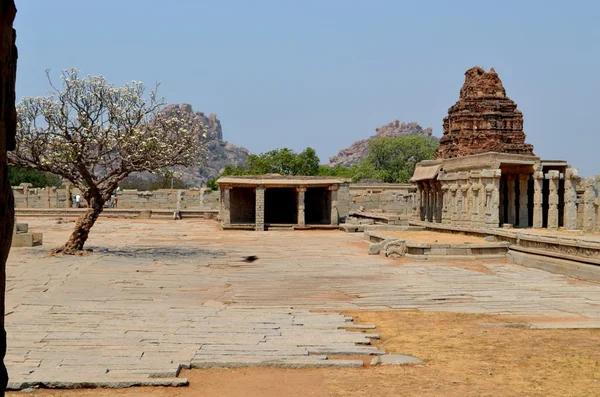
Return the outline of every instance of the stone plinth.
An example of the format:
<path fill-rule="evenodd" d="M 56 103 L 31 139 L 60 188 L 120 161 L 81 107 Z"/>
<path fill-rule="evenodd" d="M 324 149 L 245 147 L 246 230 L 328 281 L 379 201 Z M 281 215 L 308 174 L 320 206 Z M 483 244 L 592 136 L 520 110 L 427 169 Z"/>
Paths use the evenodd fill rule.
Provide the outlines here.
<path fill-rule="evenodd" d="M 11 247 L 31 247 L 38 246 L 42 245 L 43 241 L 43 233 L 31 233 L 28 228 L 28 224 L 24 223 L 14 223 L 13 236 L 12 240 Z"/>

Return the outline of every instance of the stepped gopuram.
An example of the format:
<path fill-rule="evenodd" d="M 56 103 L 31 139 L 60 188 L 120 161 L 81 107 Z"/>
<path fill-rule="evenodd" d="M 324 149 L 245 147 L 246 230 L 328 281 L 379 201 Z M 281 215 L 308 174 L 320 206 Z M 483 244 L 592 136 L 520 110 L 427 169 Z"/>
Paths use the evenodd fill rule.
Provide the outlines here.
<path fill-rule="evenodd" d="M 523 115 L 517 108 L 516 103 L 506 96 L 506 92 L 498 75 L 493 68 L 488 72 L 479 67 L 473 67 L 466 72 L 465 82 L 460 92 L 459 100 L 449 110 L 443 122 L 443 136 L 440 141 L 440 145 L 436 154 L 436 158 L 445 159 L 489 152 L 520 154 L 533 156 L 533 145 L 525 143 L 526 136 L 523 130 Z"/>
<path fill-rule="evenodd" d="M 533 146 L 525 142 L 526 135 L 523 131 L 523 117 L 515 102 L 508 98 L 498 74 L 492 69 L 488 72 L 479 67 L 468 69 L 458 101 L 450 108 L 443 122 L 443 133 L 435 160 L 422 161 L 417 166 L 411 181 L 417 185 L 415 220 L 475 228 L 495 228 L 499 227 L 540 228 L 592 231 L 600 229 L 600 220 L 596 187 L 599 177 L 580 179 L 577 169 L 570 167 L 565 161 L 543 160 L 533 154 Z"/>

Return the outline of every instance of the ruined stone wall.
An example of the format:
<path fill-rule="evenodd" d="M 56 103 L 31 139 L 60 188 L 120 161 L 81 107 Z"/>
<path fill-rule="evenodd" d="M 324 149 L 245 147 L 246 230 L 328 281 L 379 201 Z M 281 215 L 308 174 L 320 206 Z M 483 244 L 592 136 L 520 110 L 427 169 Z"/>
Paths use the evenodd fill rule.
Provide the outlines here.
<path fill-rule="evenodd" d="M 345 184 L 341 185 L 337 195 L 339 216 L 342 220 L 346 218 L 351 211 L 380 212 L 399 214 L 409 214 L 413 211 L 414 199 L 416 187 L 410 184 Z"/>
<path fill-rule="evenodd" d="M 587 233 L 592 232 L 600 232 L 600 196 L 599 192 L 600 186 L 600 174 L 593 178 L 581 178 L 576 188 L 577 196 L 576 202 L 577 204 L 577 229 Z"/>
<path fill-rule="evenodd" d="M 16 208 L 32 208 L 36 209 L 49 208 L 70 208 L 73 200 L 71 199 L 81 192 L 76 188 L 70 189 L 70 199 L 68 189 L 57 189 L 52 187 L 40 188 L 31 188 L 25 185 L 13 187 Z M 177 209 L 178 190 L 163 189 L 155 191 L 124 190 L 118 195 L 117 208 L 122 209 Z M 180 209 L 185 210 L 219 210 L 219 192 L 204 188 L 198 189 L 183 190 Z M 81 197 L 81 206 L 86 207 L 86 201 Z"/>

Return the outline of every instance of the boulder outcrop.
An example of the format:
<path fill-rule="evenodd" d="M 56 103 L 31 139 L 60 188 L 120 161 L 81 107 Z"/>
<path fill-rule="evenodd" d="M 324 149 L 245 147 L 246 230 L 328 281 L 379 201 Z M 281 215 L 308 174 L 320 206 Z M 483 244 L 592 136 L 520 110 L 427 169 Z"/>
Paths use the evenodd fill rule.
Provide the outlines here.
<path fill-rule="evenodd" d="M 448 111 L 448 116 L 444 118 L 443 127 L 443 135 L 440 141 L 440 145 L 436 153 L 436 158 L 450 158 L 489 152 L 509 153 L 514 154 L 533 155 L 533 145 L 525 143 L 526 136 L 523 130 L 523 115 L 517 108 L 517 104 L 509 98 L 498 75 L 493 68 L 488 72 L 479 67 L 473 67 L 465 72 L 465 81 L 458 100 Z"/>
<path fill-rule="evenodd" d="M 382 137 L 396 137 L 405 136 L 424 135 L 436 139 L 432 134 L 432 128 L 427 128 L 423 129 L 417 122 L 406 123 L 395 120 L 385 125 L 376 129 L 376 134 L 367 139 L 364 139 L 353 143 L 350 147 L 343 149 L 335 156 L 331 157 L 329 165 L 333 167 L 339 165 L 347 167 L 358 163 L 367 156 L 369 152 L 368 143 L 371 139 Z"/>
<path fill-rule="evenodd" d="M 183 182 L 192 186 L 199 186 L 206 183 L 210 179 L 219 176 L 226 165 L 230 164 L 234 166 L 240 165 L 244 165 L 249 152 L 247 149 L 233 145 L 223 140 L 223 135 L 221 123 L 216 114 L 210 113 L 207 117 L 204 112 L 194 111 L 191 104 L 173 104 L 165 107 L 161 112 L 172 112 L 176 109 L 181 108 L 187 116 L 194 119 L 193 121 L 204 125 L 208 131 L 208 136 L 214 137 L 213 141 L 208 142 L 209 155 L 204 163 L 196 167 L 172 167 L 171 170 L 181 173 Z M 135 176 L 146 180 L 155 178 L 157 177 L 149 173 L 142 173 Z"/>

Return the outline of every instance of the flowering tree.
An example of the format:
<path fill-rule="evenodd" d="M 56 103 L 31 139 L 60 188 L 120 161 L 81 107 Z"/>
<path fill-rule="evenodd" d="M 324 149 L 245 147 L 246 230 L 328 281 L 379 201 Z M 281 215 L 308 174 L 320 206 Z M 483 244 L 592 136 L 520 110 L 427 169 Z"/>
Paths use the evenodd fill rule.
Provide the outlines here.
<path fill-rule="evenodd" d="M 156 88 L 147 92 L 143 83 L 134 81 L 119 88 L 109 84 L 102 76 L 81 77 L 76 69 L 61 72 L 62 87 L 56 88 L 49 79 L 52 90 L 48 96 L 23 98 L 17 106 L 18 121 L 16 150 L 9 155 L 9 161 L 15 165 L 50 172 L 61 176 L 80 189 L 88 204 L 88 209 L 77 221 L 74 230 L 67 243 L 56 252 L 73 254 L 82 250 L 90 230 L 118 185 L 126 176 L 133 172 L 154 171 L 177 165 L 190 166 L 206 158 L 207 150 L 205 143 L 209 141 L 206 128 L 185 115 L 181 110 L 176 109 L 168 114 L 159 111 L 166 104 L 165 100 L 156 96 Z"/>

